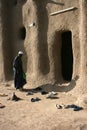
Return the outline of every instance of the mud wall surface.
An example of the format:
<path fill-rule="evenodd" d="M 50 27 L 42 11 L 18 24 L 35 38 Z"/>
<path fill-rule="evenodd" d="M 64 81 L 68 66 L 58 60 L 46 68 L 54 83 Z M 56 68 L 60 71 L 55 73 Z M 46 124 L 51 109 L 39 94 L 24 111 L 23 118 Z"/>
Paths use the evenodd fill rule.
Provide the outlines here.
<path fill-rule="evenodd" d="M 49 16 L 49 27 L 48 31 L 49 33 L 48 37 L 49 41 L 49 52 L 51 56 L 50 59 L 51 60 L 55 61 L 51 67 L 51 72 L 55 69 L 54 74 L 58 73 L 57 76 L 57 81 L 58 79 L 61 80 L 63 78 L 61 74 L 62 74 L 61 69 L 62 66 L 61 61 L 61 53 L 62 43 L 61 34 L 64 32 L 71 31 L 72 37 L 72 45 L 73 61 L 73 68 L 72 79 L 76 74 L 77 76 L 79 72 L 79 68 L 78 66 L 80 61 L 79 57 L 80 53 L 79 49 L 80 51 L 79 34 L 79 24 L 75 24 L 79 22 L 79 6 L 78 1 L 72 1 L 68 0 L 66 1 L 62 1 L 62 2 L 64 5 L 48 3 L 48 9 L 49 15 L 52 11 L 52 13 L 58 11 L 71 8 L 71 7 L 75 7 L 78 9 L 74 10 L 70 10 L 66 12 L 51 16 Z M 68 43 L 68 40 L 67 41 Z M 67 47 L 67 44 L 66 45 Z"/>
<path fill-rule="evenodd" d="M 28 58 L 27 59 L 27 71 L 28 79 L 32 80 L 33 81 L 34 80 L 38 83 L 36 84 L 42 83 L 46 83 L 51 82 L 49 83 L 59 82 L 59 83 L 64 81 L 65 82 L 62 75 L 61 55 L 62 41 L 62 33 L 67 31 L 71 32 L 72 45 L 73 61 L 73 67 L 72 78 L 79 74 L 80 70 L 80 68 L 78 67 L 80 63 L 80 43 L 79 30 L 80 10 L 79 2 L 77 0 L 75 1 L 69 1 L 71 0 L 63 1 L 65 0 L 57 2 L 49 0 L 41 0 L 43 1 L 37 0 L 31 0 L 29 1 L 27 0 L 23 7 L 23 22 L 25 26 L 26 30 L 26 35 L 25 42 L 24 42 Z M 58 11 L 67 9 L 72 7 L 76 7 L 76 8 L 63 13 L 57 14 L 53 16 L 50 16 L 51 13 Z"/>

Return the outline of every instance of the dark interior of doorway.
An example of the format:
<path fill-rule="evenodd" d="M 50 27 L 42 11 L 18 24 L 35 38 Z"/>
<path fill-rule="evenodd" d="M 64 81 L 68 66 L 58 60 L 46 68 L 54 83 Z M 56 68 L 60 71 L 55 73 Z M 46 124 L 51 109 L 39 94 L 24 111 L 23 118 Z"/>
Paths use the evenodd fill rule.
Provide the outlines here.
<path fill-rule="evenodd" d="M 72 77 L 73 69 L 73 60 L 72 45 L 72 32 L 70 31 L 65 31 L 67 32 L 63 32 L 61 36 L 62 36 L 62 44 L 61 55 L 62 69 L 62 73 L 63 79 L 67 81 L 71 81 Z"/>

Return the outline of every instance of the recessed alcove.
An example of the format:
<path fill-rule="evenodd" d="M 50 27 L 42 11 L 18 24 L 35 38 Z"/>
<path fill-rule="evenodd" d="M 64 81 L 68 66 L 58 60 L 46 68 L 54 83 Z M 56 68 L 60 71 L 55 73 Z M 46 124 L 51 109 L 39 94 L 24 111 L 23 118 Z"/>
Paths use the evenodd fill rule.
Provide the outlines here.
<path fill-rule="evenodd" d="M 24 40 L 26 36 L 26 31 L 25 27 L 21 27 L 19 30 L 19 36 L 21 40 Z"/>

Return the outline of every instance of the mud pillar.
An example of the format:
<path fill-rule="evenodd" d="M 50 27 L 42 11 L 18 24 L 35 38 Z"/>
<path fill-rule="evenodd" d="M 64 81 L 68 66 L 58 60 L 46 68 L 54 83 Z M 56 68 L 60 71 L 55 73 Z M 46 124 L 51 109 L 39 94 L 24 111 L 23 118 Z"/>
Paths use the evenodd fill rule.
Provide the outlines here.
<path fill-rule="evenodd" d="M 81 64 L 80 69 L 81 67 L 80 72 L 80 84 L 81 88 L 80 86 L 80 92 L 83 93 L 87 93 L 87 0 L 80 0 L 80 17 L 81 21 L 80 26 L 80 37 L 81 37 L 80 41 L 81 43 L 80 44 L 81 48 L 80 46 L 81 50 L 80 49 L 81 52 L 81 62 L 80 66 Z"/>
<path fill-rule="evenodd" d="M 2 11 L 2 2 L 0 0 L 0 81 L 3 81 L 4 79 L 4 66 L 3 59 L 3 55 L 2 42 L 3 42 L 2 35 L 3 28 L 2 27 L 2 19 L 1 14 L 2 16 L 1 11 L 2 13 L 1 9 Z"/>
<path fill-rule="evenodd" d="M 46 76 L 49 72 L 49 65 L 48 50 L 47 36 L 48 24 L 48 16 L 46 8 L 46 3 L 45 1 L 37 0 L 38 1 L 33 0 L 34 9 L 36 13 L 36 25 L 37 27 L 35 31 L 36 31 L 36 36 L 34 38 L 34 43 L 32 48 L 34 49 L 32 49 L 33 53 L 33 69 L 35 76 L 39 81 L 45 77 L 46 77 Z M 41 11 L 40 9 L 41 7 Z"/>
<path fill-rule="evenodd" d="M 3 14 L 1 14 L 2 10 L 1 12 L 2 8 L 2 1 L 0 1 L 0 81 L 3 81 L 4 79 L 4 66 L 3 59 L 3 55 L 2 42 L 3 42 L 2 35 L 3 28 L 2 27 L 2 19 L 1 15 Z"/>

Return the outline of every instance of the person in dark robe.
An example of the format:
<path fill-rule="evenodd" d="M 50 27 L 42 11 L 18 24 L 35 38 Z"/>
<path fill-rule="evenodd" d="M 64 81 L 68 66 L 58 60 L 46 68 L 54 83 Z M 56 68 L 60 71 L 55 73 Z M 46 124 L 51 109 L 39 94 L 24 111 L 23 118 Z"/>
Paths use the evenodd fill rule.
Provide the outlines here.
<path fill-rule="evenodd" d="M 23 75 L 25 74 L 23 70 L 22 61 L 22 59 L 21 59 L 23 55 L 23 52 L 21 51 L 19 51 L 17 56 L 15 58 L 13 62 L 13 66 L 14 76 L 14 86 L 17 90 L 18 89 L 22 90 L 24 85 L 26 84 L 26 80 Z"/>

